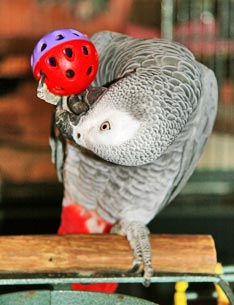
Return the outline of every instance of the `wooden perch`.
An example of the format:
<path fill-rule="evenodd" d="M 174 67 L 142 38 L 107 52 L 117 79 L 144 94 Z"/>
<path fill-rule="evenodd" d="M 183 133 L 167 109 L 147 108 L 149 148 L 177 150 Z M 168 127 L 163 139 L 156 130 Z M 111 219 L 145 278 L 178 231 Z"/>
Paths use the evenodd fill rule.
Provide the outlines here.
<path fill-rule="evenodd" d="M 117 271 L 125 272 L 132 268 L 133 255 L 128 242 L 125 237 L 116 235 L 106 234 L 96 234 L 92 235 L 71 235 L 59 236 L 55 235 L 11 236 L 4 236 L 0 237 L 0 274 L 11 273 L 43 273 L 47 272 L 64 273 L 94 274 L 101 271 L 106 272 L 113 271 Z M 199 273 L 214 273 L 216 264 L 217 263 L 215 246 L 212 237 L 207 235 L 150 235 L 152 249 L 153 265 L 154 272 Z"/>

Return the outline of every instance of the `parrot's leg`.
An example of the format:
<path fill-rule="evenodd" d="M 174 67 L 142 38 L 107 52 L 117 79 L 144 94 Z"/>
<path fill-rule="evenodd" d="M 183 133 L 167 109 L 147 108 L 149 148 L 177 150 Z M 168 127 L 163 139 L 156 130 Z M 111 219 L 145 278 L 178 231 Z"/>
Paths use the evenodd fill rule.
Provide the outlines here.
<path fill-rule="evenodd" d="M 134 255 L 134 265 L 133 270 L 143 262 L 144 266 L 144 286 L 148 287 L 151 281 L 151 277 L 153 273 L 152 265 L 151 252 L 151 248 L 148 236 L 149 232 L 148 228 L 143 224 L 139 222 L 134 222 L 120 221 L 112 228 L 111 233 L 115 233 L 127 236 L 130 246 L 133 251 Z"/>
<path fill-rule="evenodd" d="M 56 105 L 57 105 L 60 100 L 61 100 L 61 96 L 56 95 L 50 92 L 47 88 L 46 84 L 44 83 L 45 75 L 42 75 L 42 76 L 39 81 L 37 89 L 37 97 L 51 104 Z"/>

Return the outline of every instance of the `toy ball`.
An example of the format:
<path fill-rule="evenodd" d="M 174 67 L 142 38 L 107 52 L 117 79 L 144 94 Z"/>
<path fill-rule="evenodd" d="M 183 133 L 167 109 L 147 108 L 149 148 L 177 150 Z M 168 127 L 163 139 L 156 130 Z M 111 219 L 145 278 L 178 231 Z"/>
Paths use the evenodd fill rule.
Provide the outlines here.
<path fill-rule="evenodd" d="M 49 91 L 57 95 L 65 96 L 64 95 L 78 94 L 87 88 L 95 78 L 98 68 L 98 55 L 95 47 L 91 41 L 83 34 L 77 30 L 69 29 L 59 29 L 61 30 L 56 30 L 49 33 L 40 39 L 34 49 L 31 59 L 31 65 L 34 76 L 38 82 L 43 74 L 45 77 L 44 81 Z"/>

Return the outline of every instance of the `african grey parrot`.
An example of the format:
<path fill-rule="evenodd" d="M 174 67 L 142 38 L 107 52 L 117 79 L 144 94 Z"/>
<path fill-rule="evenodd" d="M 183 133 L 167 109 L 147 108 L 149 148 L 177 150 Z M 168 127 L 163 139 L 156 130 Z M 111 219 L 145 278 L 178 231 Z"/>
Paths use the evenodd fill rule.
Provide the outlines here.
<path fill-rule="evenodd" d="M 47 90 L 46 85 L 40 82 L 38 88 L 38 96 L 46 101 L 56 105 L 55 120 L 57 126 L 68 141 L 66 145 L 66 157 L 63 171 L 65 192 L 63 202 L 64 207 L 72 202 L 79 203 L 81 207 L 88 211 L 95 211 L 100 218 L 113 225 L 112 232 L 126 235 L 135 256 L 134 264 L 137 266 L 143 263 L 145 284 L 149 285 L 152 272 L 151 251 L 148 236 L 149 232 L 146 226 L 181 190 L 193 172 L 197 162 L 212 130 L 217 110 L 217 83 L 213 72 L 195 60 L 193 54 L 183 46 L 177 43 L 160 39 L 136 39 L 117 33 L 105 31 L 94 34 L 91 39 L 98 51 L 100 63 L 97 77 L 90 87 L 81 94 L 67 97 L 55 96 Z M 63 165 L 62 155 L 56 153 Z"/>

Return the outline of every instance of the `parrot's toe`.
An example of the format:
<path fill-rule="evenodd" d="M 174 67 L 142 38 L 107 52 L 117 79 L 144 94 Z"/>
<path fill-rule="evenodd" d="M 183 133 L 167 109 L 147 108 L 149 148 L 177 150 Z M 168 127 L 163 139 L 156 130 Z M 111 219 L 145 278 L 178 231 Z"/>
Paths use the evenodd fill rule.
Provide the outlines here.
<path fill-rule="evenodd" d="M 151 278 L 153 274 L 153 271 L 151 261 L 149 265 L 146 265 L 145 263 L 144 268 L 144 280 L 143 284 L 145 287 L 149 287 L 151 283 Z"/>
<path fill-rule="evenodd" d="M 152 264 L 151 252 L 151 248 L 148 236 L 149 232 L 148 228 L 142 223 L 138 222 L 119 221 L 113 228 L 111 232 L 127 236 L 130 246 L 133 251 L 134 255 L 133 267 L 130 272 L 136 272 L 139 268 L 143 262 L 144 276 L 144 286 L 148 287 L 150 285 L 151 279 L 153 273 Z"/>
<path fill-rule="evenodd" d="M 42 75 L 38 83 L 37 92 L 37 97 L 41 99 L 44 99 L 46 95 L 47 87 L 45 83 L 44 84 L 45 76 L 46 75 Z"/>
<path fill-rule="evenodd" d="M 44 82 L 45 78 L 45 74 L 44 76 L 43 74 L 38 83 L 37 92 L 37 97 L 51 104 L 55 105 L 59 102 L 60 98 L 60 96 L 55 95 L 48 90 L 46 84 Z"/>

